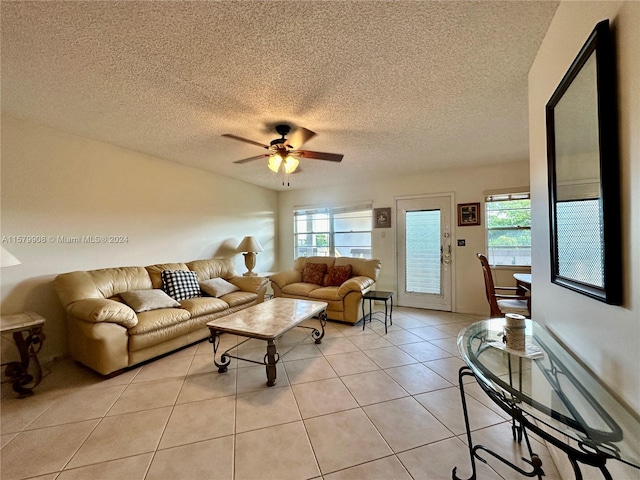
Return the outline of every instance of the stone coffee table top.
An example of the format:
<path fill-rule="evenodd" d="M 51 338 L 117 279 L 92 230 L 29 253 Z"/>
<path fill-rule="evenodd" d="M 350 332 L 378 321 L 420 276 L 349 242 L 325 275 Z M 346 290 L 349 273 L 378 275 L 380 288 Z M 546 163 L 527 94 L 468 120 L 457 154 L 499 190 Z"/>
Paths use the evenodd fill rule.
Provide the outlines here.
<path fill-rule="evenodd" d="M 211 329 L 265 340 L 277 338 L 302 321 L 310 318 L 324 311 L 328 307 L 326 302 L 302 300 L 278 297 L 251 307 L 220 318 L 207 323 L 207 326 Z"/>

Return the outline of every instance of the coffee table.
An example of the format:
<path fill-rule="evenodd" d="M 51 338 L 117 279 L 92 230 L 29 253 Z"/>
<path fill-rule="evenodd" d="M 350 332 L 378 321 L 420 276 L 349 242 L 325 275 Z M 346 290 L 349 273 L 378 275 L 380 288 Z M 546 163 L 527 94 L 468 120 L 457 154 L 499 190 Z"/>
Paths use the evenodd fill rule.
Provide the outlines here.
<path fill-rule="evenodd" d="M 276 350 L 275 341 L 288 331 L 295 327 L 304 328 L 312 330 L 310 334 L 316 344 L 320 344 L 324 335 L 324 329 L 327 317 L 325 311 L 328 305 L 326 302 L 311 301 L 279 297 L 253 306 L 220 318 L 207 323 L 211 333 L 208 341 L 213 344 L 214 356 L 214 361 L 219 373 L 225 373 L 232 358 L 266 365 L 267 386 L 273 386 L 276 382 L 276 364 L 280 359 L 280 355 Z M 262 362 L 232 355 L 228 352 L 252 339 L 259 339 L 267 341 L 267 352 Z M 223 352 L 220 357 L 220 363 L 216 358 L 220 343 L 220 337 L 221 333 L 230 333 L 248 338 Z M 318 315 L 321 330 L 299 324 Z"/>

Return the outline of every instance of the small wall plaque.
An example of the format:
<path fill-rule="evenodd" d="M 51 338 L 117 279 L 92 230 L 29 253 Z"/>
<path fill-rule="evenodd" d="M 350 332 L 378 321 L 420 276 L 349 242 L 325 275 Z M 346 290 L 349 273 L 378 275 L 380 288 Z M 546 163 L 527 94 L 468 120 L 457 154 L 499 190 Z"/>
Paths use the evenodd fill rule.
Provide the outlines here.
<path fill-rule="evenodd" d="M 465 226 L 480 225 L 480 203 L 467 203 L 463 204 L 458 204 L 458 226 Z"/>
<path fill-rule="evenodd" d="M 391 207 L 385 208 L 376 208 L 373 210 L 374 220 L 374 228 L 391 228 Z"/>

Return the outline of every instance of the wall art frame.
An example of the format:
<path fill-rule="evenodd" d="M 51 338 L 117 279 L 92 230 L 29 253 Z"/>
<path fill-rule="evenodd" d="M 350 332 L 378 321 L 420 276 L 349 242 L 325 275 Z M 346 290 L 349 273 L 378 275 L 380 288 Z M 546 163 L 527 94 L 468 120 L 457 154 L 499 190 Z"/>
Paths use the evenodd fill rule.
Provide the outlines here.
<path fill-rule="evenodd" d="M 391 228 L 391 207 L 386 207 L 384 208 L 376 208 L 373 210 L 374 224 L 374 228 Z"/>
<path fill-rule="evenodd" d="M 457 205 L 458 217 L 458 226 L 477 226 L 481 224 L 480 203 L 465 203 Z"/>

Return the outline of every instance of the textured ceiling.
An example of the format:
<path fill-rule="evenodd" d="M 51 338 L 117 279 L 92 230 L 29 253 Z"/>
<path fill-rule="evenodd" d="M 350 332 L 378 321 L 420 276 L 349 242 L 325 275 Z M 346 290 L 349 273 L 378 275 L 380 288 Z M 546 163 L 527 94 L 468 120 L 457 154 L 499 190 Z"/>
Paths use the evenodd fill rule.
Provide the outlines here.
<path fill-rule="evenodd" d="M 84 136 L 273 189 L 302 188 L 424 172 L 430 170 L 528 159 L 527 73 L 559 3 L 542 1 L 393 1 L 197 1 L 1 2 L 2 111 Z M 307 128 L 318 133 L 303 148 L 345 154 L 342 163 L 302 159 L 300 173 L 291 176 L 291 187 L 282 187 L 282 178 L 268 170 L 263 160 L 237 165 L 232 161 L 262 153 L 262 149 L 220 136 L 229 132 L 264 144 L 277 137 L 272 126 L 282 122 Z"/>

